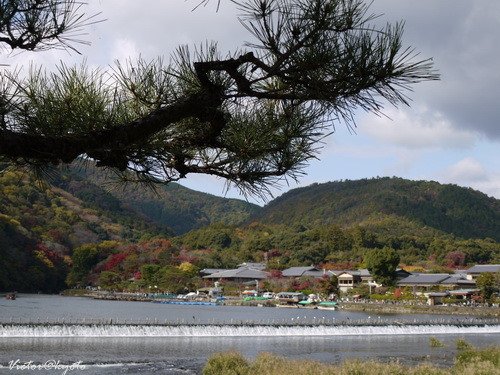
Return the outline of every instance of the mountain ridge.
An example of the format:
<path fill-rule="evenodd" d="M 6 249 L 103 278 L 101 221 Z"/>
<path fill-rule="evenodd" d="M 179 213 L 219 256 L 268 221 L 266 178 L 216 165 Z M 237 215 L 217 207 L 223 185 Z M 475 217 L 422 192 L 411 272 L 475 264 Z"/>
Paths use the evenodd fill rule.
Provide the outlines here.
<path fill-rule="evenodd" d="M 71 177 L 67 183 L 58 179 L 53 180 L 56 186 L 66 189 L 76 196 L 85 200 L 89 204 L 97 200 L 100 204 L 112 201 L 116 209 L 119 205 L 123 209 L 128 210 L 146 218 L 153 223 L 162 227 L 168 227 L 172 233 L 178 235 L 203 226 L 215 223 L 240 223 L 256 210 L 258 206 L 241 200 L 221 197 L 206 193 L 193 190 L 176 183 L 165 185 L 145 186 L 138 184 L 115 185 L 114 189 L 102 188 L 109 185 L 110 176 L 93 168 L 78 169 L 73 168 L 66 171 Z"/>
<path fill-rule="evenodd" d="M 426 226 L 454 235 L 465 238 L 479 238 L 490 237 L 498 241 L 500 240 L 500 201 L 479 191 L 450 184 L 443 184 L 433 181 L 415 181 L 392 177 L 337 181 L 316 184 L 291 190 L 270 202 L 248 220 L 272 224 L 337 224 L 343 226 L 358 224 L 371 214 L 378 213 L 406 217 Z"/>

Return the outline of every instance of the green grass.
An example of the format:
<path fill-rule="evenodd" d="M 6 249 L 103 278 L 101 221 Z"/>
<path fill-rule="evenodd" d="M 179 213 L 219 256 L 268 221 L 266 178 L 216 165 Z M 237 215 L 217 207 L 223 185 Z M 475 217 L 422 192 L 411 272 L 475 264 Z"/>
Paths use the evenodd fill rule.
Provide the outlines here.
<path fill-rule="evenodd" d="M 461 351 L 465 350 L 469 350 L 473 349 L 473 346 L 468 342 L 462 338 L 460 338 L 456 340 L 456 346 L 457 350 Z"/>
<path fill-rule="evenodd" d="M 432 348 L 444 347 L 445 346 L 443 342 L 442 342 L 438 339 L 434 337 L 430 337 L 429 342 L 429 343 Z"/>
<path fill-rule="evenodd" d="M 399 363 L 381 363 L 374 361 L 349 360 L 341 364 L 326 364 L 318 362 L 305 360 L 291 360 L 268 353 L 262 353 L 253 361 L 248 361 L 238 352 L 219 353 L 209 358 L 203 370 L 203 375 L 336 375 L 459 375 L 500 375 L 500 347 L 482 349 L 464 348 L 457 356 L 454 366 L 449 368 L 439 368 L 429 364 L 421 364 L 417 366 L 406 366 Z"/>

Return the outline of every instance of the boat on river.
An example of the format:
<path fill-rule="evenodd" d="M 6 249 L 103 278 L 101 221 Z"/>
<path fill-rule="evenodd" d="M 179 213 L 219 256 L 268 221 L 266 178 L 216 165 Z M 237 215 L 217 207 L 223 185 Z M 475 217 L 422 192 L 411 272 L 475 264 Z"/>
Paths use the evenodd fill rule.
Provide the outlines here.
<path fill-rule="evenodd" d="M 303 300 L 305 301 L 301 301 L 296 304 L 297 307 L 301 307 L 318 309 L 325 310 L 337 310 L 338 308 L 338 303 L 333 301 L 324 301 L 318 302 L 307 300 Z"/>
<path fill-rule="evenodd" d="M 280 304 L 296 304 L 302 301 L 303 301 L 307 300 L 307 296 L 305 294 L 297 292 L 281 292 L 276 295 L 276 299 L 278 300 Z"/>
<path fill-rule="evenodd" d="M 327 310 L 337 310 L 338 308 L 338 303 L 333 301 L 323 301 L 318 304 L 318 309 Z"/>
<path fill-rule="evenodd" d="M 5 299 L 10 300 L 15 300 L 16 298 L 16 294 L 15 292 L 13 293 L 8 293 L 5 295 Z"/>

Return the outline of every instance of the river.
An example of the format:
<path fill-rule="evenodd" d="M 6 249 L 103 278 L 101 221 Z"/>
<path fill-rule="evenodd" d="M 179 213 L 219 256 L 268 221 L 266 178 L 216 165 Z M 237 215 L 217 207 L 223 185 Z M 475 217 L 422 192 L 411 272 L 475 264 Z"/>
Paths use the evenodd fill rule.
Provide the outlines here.
<path fill-rule="evenodd" d="M 119 373 L 134 374 L 162 373 L 167 374 L 199 374 L 207 358 L 214 353 L 231 350 L 239 351 L 248 358 L 253 358 L 260 352 L 269 352 L 295 359 L 304 358 L 333 363 L 353 358 L 372 359 L 383 361 L 397 360 L 409 364 L 427 362 L 439 365 L 451 365 L 456 352 L 456 340 L 462 338 L 480 348 L 500 342 L 500 326 L 498 322 L 486 325 L 474 323 L 474 318 L 460 318 L 468 324 L 450 324 L 456 317 L 451 316 L 409 315 L 392 315 L 373 316 L 369 313 L 304 309 L 220 306 L 194 306 L 168 305 L 155 303 L 93 300 L 85 298 L 41 295 L 20 295 L 17 300 L 0 300 L 0 374 L 28 374 L 34 372 L 42 374 L 115 374 Z M 428 344 L 431 336 L 445 343 L 443 347 L 433 348 Z"/>

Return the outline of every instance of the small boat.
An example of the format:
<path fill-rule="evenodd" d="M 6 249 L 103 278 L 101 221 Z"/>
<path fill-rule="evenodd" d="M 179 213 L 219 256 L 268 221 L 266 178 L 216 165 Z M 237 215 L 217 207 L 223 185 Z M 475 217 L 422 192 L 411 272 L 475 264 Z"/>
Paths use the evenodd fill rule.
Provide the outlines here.
<path fill-rule="evenodd" d="M 6 299 L 9 300 L 15 300 L 16 298 L 16 294 L 14 293 L 7 293 L 5 296 Z"/>
<path fill-rule="evenodd" d="M 301 308 L 302 306 L 298 304 L 276 304 L 275 307 L 278 308 Z"/>
<path fill-rule="evenodd" d="M 276 299 L 282 304 L 295 304 L 299 303 L 299 302 L 307 299 L 306 295 L 302 293 L 292 292 L 281 292 L 276 295 Z"/>
<path fill-rule="evenodd" d="M 323 301 L 318 304 L 318 309 L 329 310 L 334 310 L 338 309 L 338 304 L 337 302 L 329 301 Z"/>

